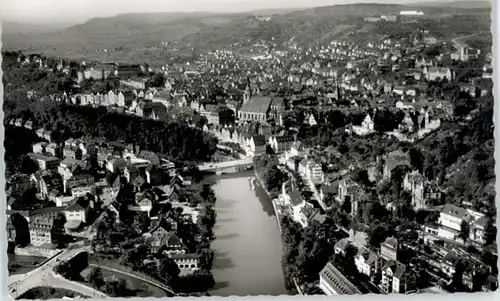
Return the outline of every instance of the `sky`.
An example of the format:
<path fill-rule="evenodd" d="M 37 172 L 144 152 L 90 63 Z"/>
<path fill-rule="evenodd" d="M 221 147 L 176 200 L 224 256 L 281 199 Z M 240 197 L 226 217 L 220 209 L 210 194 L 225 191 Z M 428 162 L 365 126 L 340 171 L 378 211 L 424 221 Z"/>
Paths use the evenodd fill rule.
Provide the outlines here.
<path fill-rule="evenodd" d="M 412 3 L 419 2 L 419 0 L 316 0 L 180 0 L 66 0 L 0 0 L 0 15 L 2 20 L 11 22 L 28 23 L 48 23 L 81 22 L 94 17 L 103 17 L 112 16 L 123 13 L 146 12 L 186 12 L 199 11 L 222 12 L 237 12 L 266 9 L 283 8 L 299 8 L 363 2 L 378 3 Z"/>

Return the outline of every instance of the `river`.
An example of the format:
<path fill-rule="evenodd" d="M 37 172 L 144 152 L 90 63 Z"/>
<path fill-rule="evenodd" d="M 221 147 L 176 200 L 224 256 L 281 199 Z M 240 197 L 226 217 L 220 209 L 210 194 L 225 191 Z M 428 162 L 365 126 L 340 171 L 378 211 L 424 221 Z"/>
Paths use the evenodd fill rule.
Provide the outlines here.
<path fill-rule="evenodd" d="M 212 247 L 215 253 L 213 272 L 216 284 L 209 294 L 217 296 L 273 295 L 286 294 L 281 264 L 282 250 L 280 233 L 271 202 L 264 190 L 259 186 L 250 185 L 253 173 L 247 172 L 216 178 L 217 183 L 213 186 L 217 199 L 216 205 L 217 221 L 214 230 L 216 238 L 212 243 Z"/>

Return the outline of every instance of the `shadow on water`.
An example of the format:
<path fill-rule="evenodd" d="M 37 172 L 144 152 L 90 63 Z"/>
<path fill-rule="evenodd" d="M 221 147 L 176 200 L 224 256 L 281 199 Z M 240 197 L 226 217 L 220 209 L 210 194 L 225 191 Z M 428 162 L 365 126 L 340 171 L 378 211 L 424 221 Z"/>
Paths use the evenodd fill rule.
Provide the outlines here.
<path fill-rule="evenodd" d="M 222 257 L 222 258 L 216 255 L 216 259 L 214 260 L 213 269 L 218 269 L 220 270 L 233 268 L 235 266 L 231 258 L 227 257 Z"/>
<path fill-rule="evenodd" d="M 220 203 L 216 204 L 218 212 L 219 211 L 226 209 L 229 209 L 235 205 L 235 201 L 227 201 L 227 199 L 224 203 Z"/>
<path fill-rule="evenodd" d="M 217 222 L 224 223 L 237 221 L 237 219 L 235 218 L 219 218 L 218 217 Z"/>
<path fill-rule="evenodd" d="M 256 185 L 254 190 L 255 194 L 262 206 L 263 211 L 269 216 L 274 216 L 274 211 L 271 200 L 264 189 L 263 189 L 260 184 L 256 179 L 255 181 Z"/>
<path fill-rule="evenodd" d="M 227 281 L 218 281 L 220 282 L 216 282 L 214 286 L 211 290 L 216 290 L 224 288 L 229 287 L 229 282 Z"/>
<path fill-rule="evenodd" d="M 232 233 L 228 234 L 218 235 L 217 234 L 216 239 L 221 240 L 227 239 L 231 239 L 239 236 L 239 234 L 235 233 Z"/>

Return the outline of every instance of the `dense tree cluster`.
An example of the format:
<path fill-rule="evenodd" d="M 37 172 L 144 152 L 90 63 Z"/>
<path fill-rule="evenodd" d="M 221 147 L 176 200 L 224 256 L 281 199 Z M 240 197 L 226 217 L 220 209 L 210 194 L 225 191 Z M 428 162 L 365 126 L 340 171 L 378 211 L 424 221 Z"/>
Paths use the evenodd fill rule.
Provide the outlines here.
<path fill-rule="evenodd" d="M 263 183 L 266 189 L 272 197 L 277 196 L 281 190 L 282 185 L 287 179 L 287 175 L 277 168 L 278 162 L 277 156 L 266 154 L 260 157 L 256 157 L 254 160 L 254 167 L 257 174 Z"/>
<path fill-rule="evenodd" d="M 96 108 L 84 107 L 48 102 L 32 103 L 27 109 L 18 115 L 33 120 L 35 125 L 52 131 L 52 136 L 55 142 L 61 142 L 71 137 L 75 138 L 82 137 L 104 137 L 111 141 L 119 140 L 137 145 L 142 149 L 147 149 L 165 155 L 174 160 L 187 161 L 201 161 L 210 160 L 211 156 L 215 153 L 217 142 L 216 138 L 197 129 L 181 123 L 147 120 L 137 117 L 108 112 L 104 107 Z"/>
<path fill-rule="evenodd" d="M 18 128 L 11 126 L 5 126 L 5 133 L 4 143 L 5 151 L 5 156 L 4 158 L 6 166 L 6 178 L 10 178 L 10 176 L 19 173 L 30 174 L 36 171 L 39 167 L 26 155 L 33 150 L 31 145 L 42 140 L 34 134 L 33 131 L 23 128 Z M 23 137 L 23 139 L 19 139 L 19 137 Z"/>

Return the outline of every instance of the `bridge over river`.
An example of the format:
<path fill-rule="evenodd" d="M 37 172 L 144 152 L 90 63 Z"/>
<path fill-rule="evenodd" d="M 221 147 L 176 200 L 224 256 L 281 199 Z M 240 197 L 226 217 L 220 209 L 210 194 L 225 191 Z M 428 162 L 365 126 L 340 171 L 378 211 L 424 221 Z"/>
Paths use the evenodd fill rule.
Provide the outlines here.
<path fill-rule="evenodd" d="M 198 165 L 198 169 L 201 171 L 205 171 L 224 172 L 222 171 L 233 169 L 231 168 L 247 167 L 249 168 L 253 166 L 253 159 L 250 157 L 246 157 L 244 158 L 235 160 L 220 162 L 211 162 Z"/>

